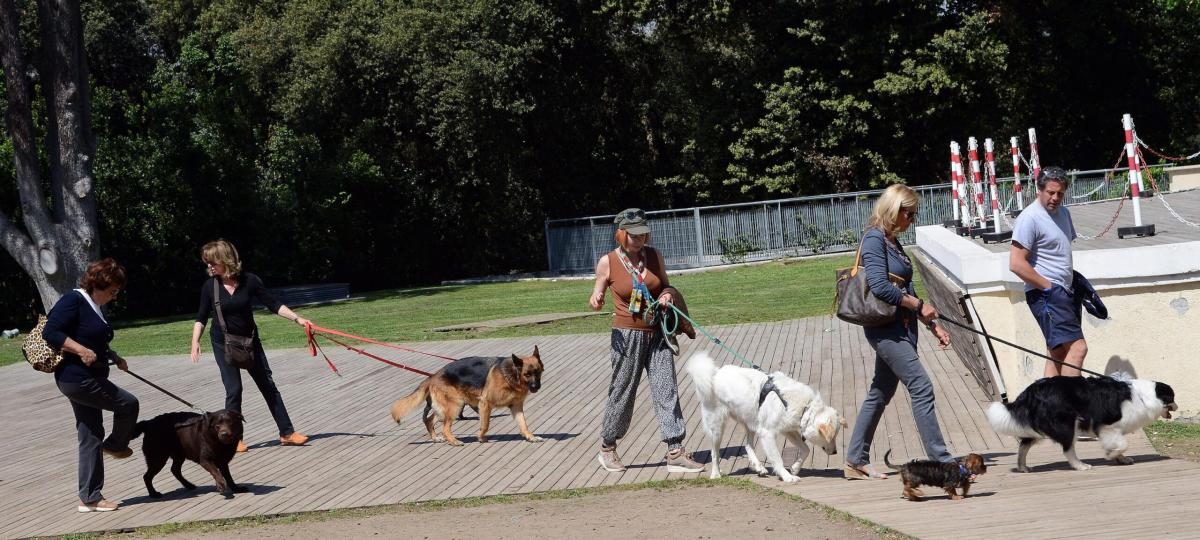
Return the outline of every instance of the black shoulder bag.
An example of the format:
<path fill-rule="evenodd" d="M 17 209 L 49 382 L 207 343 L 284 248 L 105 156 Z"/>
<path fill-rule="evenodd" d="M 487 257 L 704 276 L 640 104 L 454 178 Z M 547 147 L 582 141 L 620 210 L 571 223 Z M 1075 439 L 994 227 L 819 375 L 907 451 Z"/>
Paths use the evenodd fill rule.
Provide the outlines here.
<path fill-rule="evenodd" d="M 224 352 L 225 360 L 229 365 L 241 369 L 249 369 L 255 365 L 255 356 L 254 337 L 232 335 L 228 332 L 222 312 L 220 300 L 220 277 L 213 279 L 213 301 L 218 321 L 224 336 Z"/>

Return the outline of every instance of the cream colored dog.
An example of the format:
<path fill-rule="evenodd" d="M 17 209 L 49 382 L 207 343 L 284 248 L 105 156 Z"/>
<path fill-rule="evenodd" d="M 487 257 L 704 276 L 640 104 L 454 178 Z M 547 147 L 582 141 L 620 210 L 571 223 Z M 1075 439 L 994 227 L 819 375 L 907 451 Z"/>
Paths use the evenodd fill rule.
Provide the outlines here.
<path fill-rule="evenodd" d="M 778 371 L 770 375 L 758 370 L 729 365 L 718 368 L 709 354 L 702 350 L 691 357 L 684 368 L 692 379 L 702 410 L 702 423 L 711 443 L 712 459 L 710 478 L 720 478 L 720 443 L 726 418 L 732 418 L 747 430 L 746 453 L 753 471 L 766 476 L 767 471 L 754 452 L 755 443 L 761 440 L 763 451 L 774 472 L 783 482 L 795 482 L 801 465 L 810 452 L 809 443 L 819 446 L 829 455 L 837 455 L 837 435 L 846 424 L 837 410 L 823 403 L 821 396 L 810 387 Z M 785 468 L 778 441 L 781 434 L 798 448 L 797 458 L 790 468 Z"/>

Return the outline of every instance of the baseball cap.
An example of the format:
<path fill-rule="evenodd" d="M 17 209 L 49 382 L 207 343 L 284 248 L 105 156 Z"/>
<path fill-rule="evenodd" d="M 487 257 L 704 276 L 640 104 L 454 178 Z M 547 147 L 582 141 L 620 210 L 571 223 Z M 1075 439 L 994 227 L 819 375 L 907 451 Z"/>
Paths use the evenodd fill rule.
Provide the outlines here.
<path fill-rule="evenodd" d="M 645 212 L 637 208 L 629 208 L 617 214 L 614 221 L 618 228 L 625 230 L 630 234 L 638 235 L 651 233 L 648 223 Z"/>

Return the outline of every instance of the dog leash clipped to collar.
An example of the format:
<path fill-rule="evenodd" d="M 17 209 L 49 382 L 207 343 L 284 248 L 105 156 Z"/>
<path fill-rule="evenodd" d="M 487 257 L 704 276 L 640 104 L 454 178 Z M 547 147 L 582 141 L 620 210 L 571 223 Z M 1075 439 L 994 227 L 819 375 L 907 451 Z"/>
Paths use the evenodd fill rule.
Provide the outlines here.
<path fill-rule="evenodd" d="M 1098 377 L 1107 378 L 1112 378 L 1111 376 L 1096 372 L 1085 368 L 1074 366 L 1063 361 L 1057 360 L 1047 355 L 1040 353 L 1019 345 L 976 329 L 958 321 L 953 320 L 943 314 L 939 314 L 938 318 L 968 331 L 1009 346 L 1027 353 L 1055 363 L 1065 367 L 1069 367 Z"/>

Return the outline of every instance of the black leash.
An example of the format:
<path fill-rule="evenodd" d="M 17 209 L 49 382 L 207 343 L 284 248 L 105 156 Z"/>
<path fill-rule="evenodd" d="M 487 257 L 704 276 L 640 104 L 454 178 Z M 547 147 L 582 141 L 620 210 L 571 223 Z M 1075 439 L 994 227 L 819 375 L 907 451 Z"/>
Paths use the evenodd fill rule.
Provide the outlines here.
<path fill-rule="evenodd" d="M 939 319 L 947 322 L 976 334 L 980 335 L 990 340 L 996 341 L 1027 353 L 1070 368 L 1099 377 L 1108 378 L 1112 378 L 1110 376 L 1083 368 L 1075 366 L 1059 360 L 1008 341 L 991 335 L 967 325 L 949 318 L 943 314 L 939 314 Z"/>
<path fill-rule="evenodd" d="M 120 370 L 167 395 L 184 404 L 190 408 L 198 411 L 205 412 L 200 409 L 191 403 L 150 381 L 135 373 L 130 370 Z"/>

